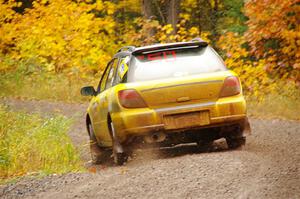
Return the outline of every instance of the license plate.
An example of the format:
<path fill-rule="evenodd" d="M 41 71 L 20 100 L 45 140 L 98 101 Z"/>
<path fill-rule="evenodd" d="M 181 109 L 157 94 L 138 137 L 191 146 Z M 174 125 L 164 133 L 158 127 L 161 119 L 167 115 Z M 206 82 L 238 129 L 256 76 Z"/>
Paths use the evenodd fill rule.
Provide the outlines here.
<path fill-rule="evenodd" d="M 209 111 L 200 111 L 202 112 L 183 113 L 179 114 L 169 115 L 164 116 L 164 119 L 165 129 L 177 129 L 190 127 L 207 125 L 210 123 L 209 116 Z"/>

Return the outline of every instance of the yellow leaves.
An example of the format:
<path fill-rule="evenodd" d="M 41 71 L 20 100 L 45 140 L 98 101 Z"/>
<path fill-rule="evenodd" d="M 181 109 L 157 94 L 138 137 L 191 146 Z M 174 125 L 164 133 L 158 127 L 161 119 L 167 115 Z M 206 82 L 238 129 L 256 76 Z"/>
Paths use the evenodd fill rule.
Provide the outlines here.
<path fill-rule="evenodd" d="M 194 27 L 193 27 L 189 29 L 189 34 L 191 35 L 195 35 L 193 36 L 199 35 L 199 32 L 198 28 Z"/>
<path fill-rule="evenodd" d="M 211 42 L 209 38 L 211 35 L 211 33 L 207 31 L 202 31 L 200 35 L 200 39 L 201 38 L 205 41 L 209 43 Z"/>
<path fill-rule="evenodd" d="M 9 0 L 11 1 L 5 2 L 4 0 L 0 0 L 0 24 L 4 23 L 5 21 L 13 19 L 17 13 L 11 8 L 15 7 L 18 7 L 18 4 L 16 2 Z M 2 35 L 1 36 L 2 38 Z"/>
<path fill-rule="evenodd" d="M 28 10 L 20 17 L 15 17 L 8 23 L 0 20 L 0 33 L 6 35 L 0 39 L 0 50 L 4 50 L 8 45 L 15 45 L 14 49 L 8 48 L 13 52 L 10 52 L 11 56 L 15 53 L 20 60 L 25 60 L 34 58 L 39 65 L 44 67 L 46 71 L 59 70 L 75 67 L 73 66 L 88 68 L 96 71 L 100 69 L 100 65 L 104 65 L 117 48 L 115 43 L 116 37 L 114 29 L 116 24 L 111 16 L 99 17 L 95 18 L 94 14 L 89 11 L 96 7 L 92 4 L 87 4 L 83 1 L 77 2 L 69 0 L 63 1 L 57 0 L 53 0 L 44 5 L 46 1 L 34 1 L 34 8 Z M 110 2 L 97 1 L 95 5 L 99 11 L 102 10 L 111 14 L 115 11 L 114 4 Z M 0 8 L 8 11 L 12 10 L 12 5 L 4 4 L 0 3 Z"/>
<path fill-rule="evenodd" d="M 114 3 L 107 1 L 104 2 L 105 8 L 105 9 L 108 15 L 113 15 L 115 13 L 116 9 L 116 5 Z"/>
<path fill-rule="evenodd" d="M 174 42 L 176 39 L 174 34 L 173 36 L 173 32 L 174 30 L 171 24 L 168 24 L 164 26 L 158 26 L 157 28 L 157 32 L 155 36 L 156 36 L 157 40 L 161 43 Z"/>
<path fill-rule="evenodd" d="M 180 20 L 182 21 L 177 25 L 177 34 L 173 34 L 173 30 L 174 31 L 171 24 L 168 24 L 162 27 L 159 27 L 156 36 L 157 37 L 159 42 L 164 43 L 171 42 L 175 42 L 188 41 L 194 38 L 198 38 L 199 37 L 208 42 L 210 42 L 209 38 L 210 34 L 211 33 L 203 31 L 200 35 L 200 32 L 198 28 L 199 27 L 194 27 L 188 28 L 190 29 L 185 28 L 185 24 L 182 22 L 184 20 Z"/>
<path fill-rule="evenodd" d="M 234 60 L 234 61 L 248 56 L 248 51 L 247 53 L 246 49 L 242 48 L 242 46 L 245 42 L 243 38 L 240 36 L 231 32 L 229 32 L 221 36 L 218 42 L 218 46 L 224 51 L 226 52 L 226 55 L 228 59 Z M 227 65 L 230 67 L 231 67 L 231 65 Z M 235 63 L 230 63 L 233 64 Z"/>
<path fill-rule="evenodd" d="M 55 66 L 53 62 L 49 63 L 46 63 L 45 66 L 47 71 L 50 72 L 55 70 Z"/>
<path fill-rule="evenodd" d="M 171 34 L 173 30 L 172 25 L 170 24 L 167 25 L 162 28 L 162 31 L 165 31 L 166 34 Z"/>
<path fill-rule="evenodd" d="M 104 9 L 104 5 L 102 1 L 103 0 L 97 0 L 95 4 L 94 5 L 94 9 L 99 10 L 103 10 Z"/>
<path fill-rule="evenodd" d="M 256 61 L 258 62 L 249 61 L 248 57 L 249 55 L 248 51 L 241 46 L 246 42 L 243 37 L 230 32 L 222 35 L 218 43 L 219 48 L 225 52 L 226 56 L 225 62 L 228 68 L 236 72 L 240 77 L 244 87 L 245 92 L 249 95 L 259 98 L 264 92 L 268 93 L 274 90 L 275 86 L 273 80 L 269 76 L 267 71 L 272 70 L 273 66 L 268 64 L 267 60 L 263 59 Z M 270 59 L 269 61 L 272 61 L 276 59 L 275 57 L 269 57 Z"/>
<path fill-rule="evenodd" d="M 44 5 L 48 3 L 50 1 L 48 0 L 41 0 L 40 3 Z"/>
<path fill-rule="evenodd" d="M 279 0 L 277 1 L 269 0 L 263 1 L 248 1 L 245 6 L 245 13 L 249 19 L 247 23 L 248 25 L 248 30 L 245 35 L 245 37 L 251 48 L 251 54 L 260 59 L 265 59 L 268 71 L 272 76 L 277 76 L 281 78 L 291 78 L 300 81 L 300 77 L 298 71 L 290 71 L 294 64 L 299 63 L 299 59 L 300 53 L 299 54 L 300 34 L 300 27 L 298 22 L 297 24 L 297 18 L 300 14 L 300 10 L 296 0 Z"/>
<path fill-rule="evenodd" d="M 197 1 L 193 0 L 183 0 L 181 3 L 181 7 L 183 10 L 182 14 L 183 13 L 190 13 L 192 10 L 193 9 L 197 7 Z"/>
<path fill-rule="evenodd" d="M 159 38 L 159 42 L 160 40 L 163 44 L 163 41 L 166 41 L 167 39 L 167 35 L 166 34 L 162 34 Z"/>
<path fill-rule="evenodd" d="M 22 6 L 22 2 L 16 2 L 15 7 L 21 7 Z"/>
<path fill-rule="evenodd" d="M 141 1 L 139 0 L 121 0 L 123 1 L 118 1 L 117 8 L 119 11 L 124 10 L 127 12 L 132 12 L 139 13 L 141 10 Z"/>
<path fill-rule="evenodd" d="M 189 20 L 190 20 L 191 16 L 191 15 L 187 13 L 182 13 L 184 14 L 180 14 L 180 18 L 181 18 L 186 21 Z"/>

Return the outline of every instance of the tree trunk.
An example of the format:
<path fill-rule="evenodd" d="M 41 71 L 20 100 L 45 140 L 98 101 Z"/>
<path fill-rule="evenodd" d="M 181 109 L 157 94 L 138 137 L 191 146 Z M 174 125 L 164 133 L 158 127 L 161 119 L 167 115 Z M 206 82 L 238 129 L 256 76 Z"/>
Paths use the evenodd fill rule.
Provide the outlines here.
<path fill-rule="evenodd" d="M 173 29 L 173 34 L 176 34 L 177 30 L 177 26 L 176 26 L 178 22 L 180 9 L 180 4 L 181 0 L 167 0 L 163 3 L 160 2 L 156 0 L 141 0 L 142 10 L 142 12 L 145 18 L 149 20 L 153 19 L 157 19 L 161 18 L 162 25 L 164 23 L 171 24 Z"/>
<path fill-rule="evenodd" d="M 218 18 L 219 4 L 219 0 L 214 0 L 214 7 L 212 9 L 212 36 L 213 36 L 212 40 L 213 44 L 217 41 L 219 36 L 218 33 L 217 28 Z"/>
<path fill-rule="evenodd" d="M 201 14 L 201 2 L 200 1 L 202 0 L 197 0 L 197 6 L 198 12 L 197 10 L 196 15 L 198 19 L 198 24 L 199 34 L 201 35 L 202 30 L 202 26 L 201 19 L 202 19 Z"/>
<path fill-rule="evenodd" d="M 172 25 L 173 30 L 173 34 L 176 34 L 177 30 L 177 26 L 176 26 L 178 22 L 180 7 L 180 1 L 182 0 L 169 0 L 167 4 L 166 3 L 167 11 L 167 23 Z"/>
<path fill-rule="evenodd" d="M 150 21 L 151 20 L 155 18 L 154 10 L 153 9 L 152 0 L 141 0 L 142 11 L 144 18 Z M 155 31 L 152 27 L 149 31 L 149 36 L 151 37 L 155 35 Z"/>
<path fill-rule="evenodd" d="M 150 0 L 141 0 L 142 10 L 142 12 L 145 18 L 147 19 L 151 19 L 155 16 L 154 15 L 152 4 L 152 1 Z"/>

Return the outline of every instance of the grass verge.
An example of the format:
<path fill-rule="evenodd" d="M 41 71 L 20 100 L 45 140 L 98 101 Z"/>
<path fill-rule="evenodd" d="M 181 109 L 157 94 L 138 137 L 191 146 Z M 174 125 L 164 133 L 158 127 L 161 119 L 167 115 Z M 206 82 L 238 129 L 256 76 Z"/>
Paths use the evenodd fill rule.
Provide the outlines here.
<path fill-rule="evenodd" d="M 300 88 L 295 84 L 291 82 L 286 81 L 278 80 L 274 86 L 274 90 L 272 91 L 267 90 L 267 89 L 260 91 L 261 95 L 256 97 L 249 95 L 252 93 L 246 93 L 247 106 L 248 110 L 248 115 L 261 118 L 277 118 L 281 119 L 300 120 Z"/>
<path fill-rule="evenodd" d="M 97 85 L 99 79 L 91 77 L 82 78 L 78 76 L 69 76 L 66 74 L 62 74 L 36 73 L 28 75 L 18 71 L 13 71 L 15 72 L 0 73 L 0 97 L 10 97 L 22 99 L 30 99 L 41 100 L 45 99 L 53 101 L 78 102 L 83 102 L 88 101 L 88 98 L 80 95 L 80 91 L 81 87 L 89 85 Z"/>
<path fill-rule="evenodd" d="M 55 116 L 48 118 L 44 118 L 36 114 L 32 115 L 21 112 L 12 112 L 2 105 L 0 105 L 0 183 L 4 183 L 17 177 L 28 175 L 46 175 L 56 173 L 60 174 L 62 173 L 79 171 L 83 170 L 82 163 L 76 150 L 67 134 L 67 132 L 71 124 L 70 120 L 62 116 Z"/>
<path fill-rule="evenodd" d="M 296 120 L 300 120 L 300 97 L 297 99 L 292 98 L 294 97 L 290 97 L 278 94 L 270 94 L 265 96 L 264 97 L 261 101 L 259 101 L 253 97 L 247 97 L 247 105 L 248 115 L 253 117 L 262 118 L 272 119 L 276 118 L 283 119 Z"/>

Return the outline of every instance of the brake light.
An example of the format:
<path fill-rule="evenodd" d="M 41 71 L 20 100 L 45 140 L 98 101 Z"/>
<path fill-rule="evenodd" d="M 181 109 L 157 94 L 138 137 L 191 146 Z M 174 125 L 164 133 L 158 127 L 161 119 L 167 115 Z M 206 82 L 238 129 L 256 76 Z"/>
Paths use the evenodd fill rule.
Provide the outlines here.
<path fill-rule="evenodd" d="M 226 97 L 236 95 L 240 93 L 241 92 L 240 83 L 238 78 L 234 76 L 231 76 L 226 78 L 223 84 L 223 86 L 221 90 L 220 97 Z"/>
<path fill-rule="evenodd" d="M 146 103 L 144 101 L 140 95 L 136 90 L 132 89 L 128 89 L 126 90 L 122 90 L 118 92 L 118 95 L 120 103 L 123 107 L 128 108 L 140 108 L 147 107 Z"/>

